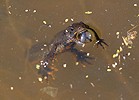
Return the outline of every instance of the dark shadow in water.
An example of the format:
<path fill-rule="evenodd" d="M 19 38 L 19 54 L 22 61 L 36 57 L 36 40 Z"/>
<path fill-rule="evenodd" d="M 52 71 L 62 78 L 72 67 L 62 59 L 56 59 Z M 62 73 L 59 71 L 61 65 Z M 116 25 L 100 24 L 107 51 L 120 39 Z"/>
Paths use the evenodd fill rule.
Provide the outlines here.
<path fill-rule="evenodd" d="M 77 62 L 81 62 L 82 64 L 87 63 L 87 64 L 91 64 L 92 63 L 88 61 L 90 60 L 91 62 L 91 60 L 96 58 L 88 56 L 87 57 L 87 53 L 82 51 L 77 50 L 79 49 L 73 48 L 71 50 L 72 53 L 76 54 L 76 58 Z"/>
<path fill-rule="evenodd" d="M 27 53 L 28 59 L 31 63 L 32 62 L 36 60 L 41 59 L 43 58 L 43 54 L 44 55 L 48 52 L 48 48 L 50 47 L 48 47 L 46 42 L 41 42 L 43 43 L 36 43 L 35 45 L 31 46 L 32 47 L 28 50 L 26 50 L 26 55 Z"/>

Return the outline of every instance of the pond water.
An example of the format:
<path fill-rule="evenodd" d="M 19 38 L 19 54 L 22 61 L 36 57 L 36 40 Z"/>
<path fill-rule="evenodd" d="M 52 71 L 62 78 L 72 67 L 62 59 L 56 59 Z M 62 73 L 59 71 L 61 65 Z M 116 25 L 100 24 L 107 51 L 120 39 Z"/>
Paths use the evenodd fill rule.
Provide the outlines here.
<path fill-rule="evenodd" d="M 139 100 L 139 59 L 138 50 L 139 40 L 138 36 L 139 28 L 139 1 L 137 0 L 92 0 L 76 0 L 72 1 L 68 0 L 43 0 L 1 0 L 0 3 L 0 99 L 3 100 L 71 100 Z M 94 42 L 87 44 L 83 49 L 83 50 L 89 53 L 89 55 L 95 59 L 89 60 L 92 64 L 86 64 L 85 68 L 82 64 L 77 65 L 75 60 L 70 52 L 66 52 L 61 54 L 57 56 L 58 61 L 54 63 L 58 70 L 55 74 L 55 80 L 50 79 L 48 84 L 47 80 L 39 83 L 37 70 L 35 67 L 35 63 L 42 57 L 43 53 L 41 50 L 36 48 L 31 54 L 29 51 L 32 46 L 36 44 L 41 47 L 44 42 L 49 43 L 58 32 L 64 29 L 68 26 L 75 22 L 79 22 L 81 21 L 88 24 L 95 28 L 99 34 L 100 38 L 101 36 L 109 46 L 104 49 L 100 47 L 94 46 Z M 66 67 L 63 67 L 63 64 L 66 64 Z M 76 47 L 81 49 L 81 47 Z M 32 57 L 29 56 L 33 55 Z"/>

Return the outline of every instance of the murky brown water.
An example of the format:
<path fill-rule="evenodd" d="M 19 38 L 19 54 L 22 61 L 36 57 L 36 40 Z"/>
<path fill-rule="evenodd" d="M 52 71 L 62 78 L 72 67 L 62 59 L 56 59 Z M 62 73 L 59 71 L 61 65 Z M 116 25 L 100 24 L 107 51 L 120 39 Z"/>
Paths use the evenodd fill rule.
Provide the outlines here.
<path fill-rule="evenodd" d="M 133 47 L 130 49 L 125 46 L 122 46 L 122 36 L 126 36 L 128 30 L 139 24 L 139 0 L 86 0 L 77 0 L 73 1 L 67 0 L 46 0 L 42 1 L 38 0 L 1 0 L 0 3 L 0 99 L 3 100 L 139 100 L 139 57 L 138 52 L 139 38 L 137 37 L 133 42 Z M 84 68 L 80 65 L 76 66 L 75 61 L 71 55 L 71 53 L 67 52 L 58 56 L 58 61 L 56 64 L 59 71 L 55 73 L 56 77 L 56 80 L 50 80 L 49 84 L 46 82 L 41 83 L 36 79 L 38 78 L 37 71 L 31 61 L 28 60 L 28 52 L 29 48 L 33 45 L 38 41 L 40 43 L 45 41 L 48 42 L 53 38 L 55 34 L 63 29 L 72 23 L 82 21 L 91 25 L 97 28 L 101 34 L 101 35 L 109 45 L 104 51 L 101 47 L 97 48 L 91 43 L 87 45 L 84 49 L 91 54 L 89 55 L 96 59 L 91 60 L 92 64 Z M 123 50 L 120 54 L 121 56 L 119 65 L 119 58 L 113 58 L 112 56 L 121 45 Z M 37 52 L 31 60 L 35 60 L 39 58 L 39 52 Z M 88 15 L 85 14 L 86 11 L 92 11 L 92 14 Z M 136 27 L 133 31 L 139 32 L 139 27 Z M 66 68 L 61 67 L 64 63 L 68 64 Z M 43 21 L 47 21 L 47 25 L 43 25 Z M 51 96 L 48 90 L 55 94 Z M 64 22 L 65 19 L 69 19 L 67 23 Z M 119 31 L 119 35 L 115 34 Z M 115 61 L 117 63 L 114 65 Z M 74 20 L 73 22 L 70 19 Z"/>

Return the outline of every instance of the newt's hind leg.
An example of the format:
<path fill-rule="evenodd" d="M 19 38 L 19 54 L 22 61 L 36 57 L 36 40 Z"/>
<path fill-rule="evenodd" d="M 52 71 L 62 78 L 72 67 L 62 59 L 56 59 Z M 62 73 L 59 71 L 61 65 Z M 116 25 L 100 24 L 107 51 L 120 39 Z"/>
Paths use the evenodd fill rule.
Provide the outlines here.
<path fill-rule="evenodd" d="M 92 58 L 94 57 L 89 57 L 86 52 L 80 51 L 79 50 L 75 48 L 72 48 L 70 49 L 72 53 L 76 56 L 76 62 L 80 62 L 83 66 L 85 64 L 83 63 L 91 64 L 88 60 L 94 59 Z"/>
<path fill-rule="evenodd" d="M 44 79 L 48 80 L 49 77 L 52 77 L 52 79 L 55 79 L 54 74 L 55 71 L 58 71 L 58 69 L 52 66 L 51 66 L 46 62 L 41 62 L 41 64 L 38 72 L 42 77 L 42 79 Z"/>

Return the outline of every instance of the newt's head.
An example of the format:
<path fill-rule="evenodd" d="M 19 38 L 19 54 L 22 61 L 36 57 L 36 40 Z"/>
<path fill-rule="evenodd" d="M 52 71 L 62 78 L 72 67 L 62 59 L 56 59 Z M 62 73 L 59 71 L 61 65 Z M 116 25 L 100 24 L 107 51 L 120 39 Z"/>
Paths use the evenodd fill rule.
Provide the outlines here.
<path fill-rule="evenodd" d="M 92 40 L 92 35 L 86 30 L 84 31 L 83 31 L 79 33 L 76 34 L 76 39 L 79 41 L 77 42 L 83 44 L 87 42 L 91 42 Z"/>
<path fill-rule="evenodd" d="M 93 33 L 96 40 L 96 44 L 102 46 L 103 48 L 105 47 L 101 44 L 106 44 L 104 45 L 108 46 L 107 43 L 105 43 L 103 39 L 100 38 L 95 30 L 86 24 L 82 22 L 78 22 L 80 23 L 74 23 L 68 28 L 70 28 L 72 32 L 69 32 L 73 34 L 70 36 L 74 39 L 72 40 L 78 44 L 81 44 L 82 45 L 88 42 L 91 42 L 92 40 L 92 33 Z"/>
<path fill-rule="evenodd" d="M 76 34 L 75 32 L 75 39 L 77 40 L 76 43 L 79 44 L 83 44 L 89 42 L 93 41 L 92 40 L 92 36 L 90 32 L 88 30 L 84 29 L 80 31 L 79 30 Z"/>

